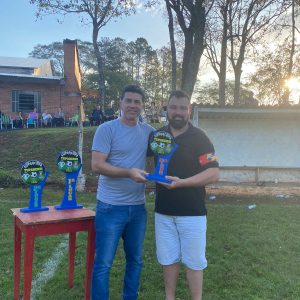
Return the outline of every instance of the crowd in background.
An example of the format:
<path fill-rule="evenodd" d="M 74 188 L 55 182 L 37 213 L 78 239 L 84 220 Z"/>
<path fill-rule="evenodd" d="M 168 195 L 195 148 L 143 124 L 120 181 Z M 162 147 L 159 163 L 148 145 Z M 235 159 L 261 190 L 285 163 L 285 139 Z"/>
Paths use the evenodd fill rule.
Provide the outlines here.
<path fill-rule="evenodd" d="M 54 113 L 45 110 L 40 114 L 35 107 L 30 113 L 24 113 L 20 112 L 9 115 L 0 112 L 1 129 L 19 129 L 26 128 L 51 127 L 78 126 L 79 118 L 79 113 L 69 118 L 66 118 L 62 108 L 58 107 Z M 98 126 L 103 123 L 120 117 L 120 112 L 110 108 L 103 110 L 100 104 L 98 104 L 91 111 L 86 113 L 83 108 L 82 115 L 83 126 Z M 156 123 L 165 123 L 167 118 L 166 113 L 166 106 L 163 102 L 159 107 L 155 102 L 151 102 L 149 106 L 145 108 L 145 112 L 140 117 L 140 121 L 153 124 Z"/>

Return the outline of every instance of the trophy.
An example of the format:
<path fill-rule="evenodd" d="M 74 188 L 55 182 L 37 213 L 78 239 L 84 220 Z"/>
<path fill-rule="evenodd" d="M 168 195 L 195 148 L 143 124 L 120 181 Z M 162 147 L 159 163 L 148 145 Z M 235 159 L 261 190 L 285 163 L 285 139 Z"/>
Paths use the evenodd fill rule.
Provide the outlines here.
<path fill-rule="evenodd" d="M 60 205 L 55 206 L 55 209 L 59 210 L 74 209 L 78 209 L 83 207 L 82 205 L 78 205 L 76 201 L 76 183 L 80 170 L 82 166 L 81 159 L 79 155 L 76 151 L 70 150 L 66 150 L 59 153 L 57 160 L 57 165 L 59 170 L 65 173 L 65 187 L 64 196 Z"/>
<path fill-rule="evenodd" d="M 149 142 L 150 143 L 150 147 L 153 153 L 157 155 L 157 160 L 155 170 L 153 174 L 146 175 L 146 179 L 157 182 L 169 183 L 173 182 L 171 180 L 164 178 L 167 174 L 168 165 L 171 158 L 178 146 L 175 142 L 171 134 L 165 131 L 159 130 L 154 133 Z"/>
<path fill-rule="evenodd" d="M 21 170 L 21 177 L 23 182 L 30 185 L 30 197 L 28 207 L 19 209 L 20 211 L 25 213 L 41 211 L 46 211 L 50 208 L 41 206 L 42 200 L 42 192 L 47 178 L 49 173 L 46 171 L 44 166 L 42 162 L 35 160 L 30 160 L 22 163 Z"/>

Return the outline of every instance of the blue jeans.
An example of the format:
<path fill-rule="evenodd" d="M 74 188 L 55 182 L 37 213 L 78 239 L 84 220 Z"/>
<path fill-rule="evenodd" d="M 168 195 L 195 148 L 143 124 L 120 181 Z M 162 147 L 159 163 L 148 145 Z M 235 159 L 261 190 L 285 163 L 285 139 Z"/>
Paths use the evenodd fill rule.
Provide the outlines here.
<path fill-rule="evenodd" d="M 109 275 L 113 262 L 120 238 L 122 237 L 126 260 L 126 266 L 123 290 L 123 300 L 136 300 L 138 296 L 139 283 L 142 266 L 142 261 L 143 243 L 146 229 L 147 219 L 147 213 L 144 204 L 140 205 L 129 205 L 119 206 L 108 204 L 98 201 L 95 220 L 96 236 L 96 252 L 92 280 L 92 300 L 109 300 Z"/>

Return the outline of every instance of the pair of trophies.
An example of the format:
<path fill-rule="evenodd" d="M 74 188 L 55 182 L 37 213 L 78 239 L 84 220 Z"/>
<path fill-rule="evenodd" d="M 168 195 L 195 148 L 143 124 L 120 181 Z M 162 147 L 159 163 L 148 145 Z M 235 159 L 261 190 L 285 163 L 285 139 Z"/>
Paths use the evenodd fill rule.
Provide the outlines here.
<path fill-rule="evenodd" d="M 59 170 L 65 173 L 65 189 L 63 198 L 60 205 L 55 206 L 55 209 L 59 210 L 72 209 L 78 209 L 83 207 L 82 205 L 78 205 L 76 201 L 76 182 L 82 165 L 80 156 L 76 151 L 70 150 L 66 150 L 59 153 L 57 160 L 57 165 Z M 19 209 L 20 211 L 26 213 L 42 211 L 46 211 L 50 209 L 42 205 L 42 194 L 45 183 L 48 176 L 49 172 L 45 170 L 45 167 L 43 163 L 37 160 L 30 160 L 22 163 L 21 170 L 21 177 L 23 182 L 30 185 L 30 197 L 28 207 Z"/>
<path fill-rule="evenodd" d="M 65 150 L 58 154 L 57 165 L 60 171 L 64 172 L 66 177 L 65 182 L 65 187 L 64 196 L 60 205 L 55 206 L 56 210 L 75 209 L 81 208 L 84 206 L 76 204 L 76 182 L 82 165 L 80 156 L 76 151 L 70 150 Z M 49 208 L 42 205 L 42 192 L 47 178 L 49 174 L 42 162 L 35 160 L 31 160 L 22 164 L 21 171 L 21 175 L 22 179 L 25 183 L 30 185 L 30 198 L 28 207 L 19 209 L 25 213 L 50 210 Z M 147 175 L 146 178 L 151 181 L 167 183 L 171 183 L 171 180 L 166 178 L 169 161 L 176 150 L 178 146 L 174 142 L 174 140 L 171 134 L 165 131 L 155 131 L 150 140 L 150 147 L 154 154 L 157 155 L 157 161 L 154 173 Z"/>

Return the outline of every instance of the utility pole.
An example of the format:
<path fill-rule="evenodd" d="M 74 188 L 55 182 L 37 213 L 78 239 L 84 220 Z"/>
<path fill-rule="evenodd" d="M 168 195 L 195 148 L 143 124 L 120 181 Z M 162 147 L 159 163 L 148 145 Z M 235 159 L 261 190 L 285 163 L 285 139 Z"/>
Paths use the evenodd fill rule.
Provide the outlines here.
<path fill-rule="evenodd" d="M 79 131 L 78 140 L 78 152 L 79 156 L 80 154 L 82 166 L 83 164 L 83 124 L 82 120 L 83 114 L 83 105 L 82 100 L 81 98 L 81 103 L 79 107 L 78 108 L 79 119 L 78 126 Z M 78 176 L 76 190 L 79 191 L 84 191 L 85 189 L 86 177 L 83 173 L 81 168 Z"/>

